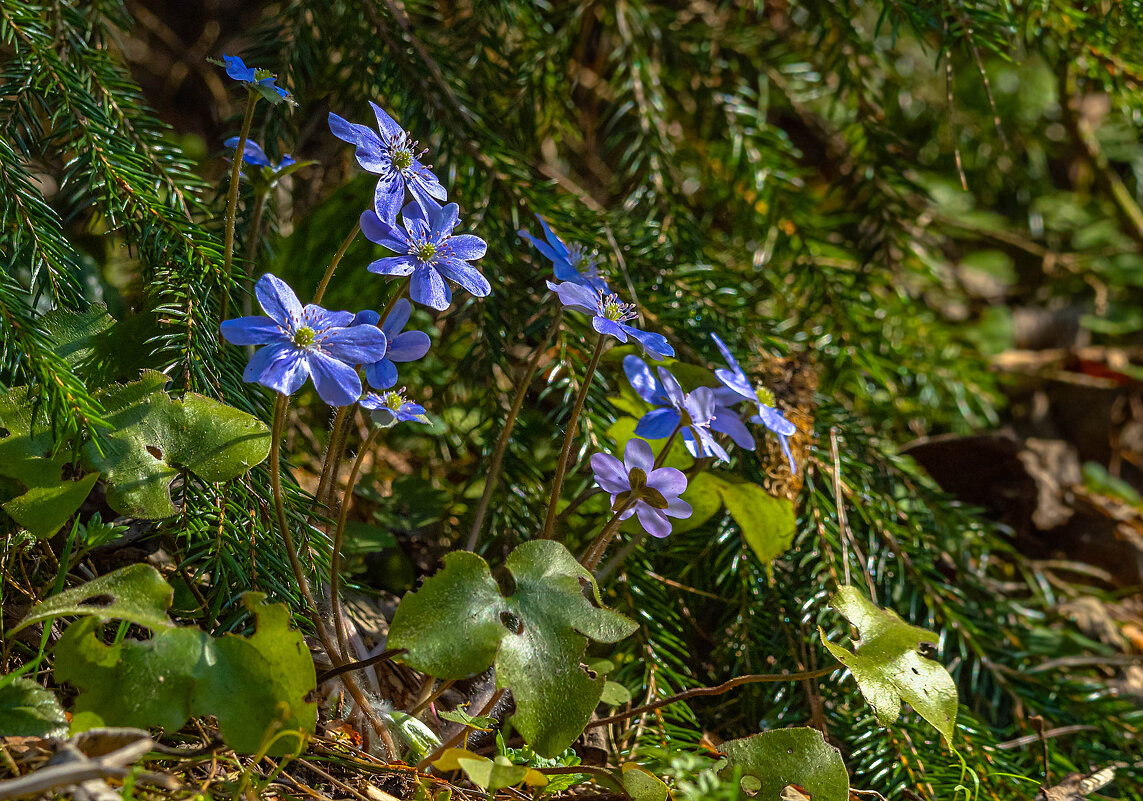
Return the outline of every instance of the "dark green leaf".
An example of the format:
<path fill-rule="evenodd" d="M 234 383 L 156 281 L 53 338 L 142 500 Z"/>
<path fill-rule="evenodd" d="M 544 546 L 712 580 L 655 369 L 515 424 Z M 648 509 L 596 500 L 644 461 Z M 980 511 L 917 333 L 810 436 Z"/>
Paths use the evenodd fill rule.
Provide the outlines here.
<path fill-rule="evenodd" d="M 724 776 L 735 768 L 740 768 L 743 777 L 752 776 L 762 783 L 756 797 L 765 801 L 778 801 L 784 786 L 795 785 L 803 788 L 813 801 L 849 801 L 849 777 L 839 751 L 827 743 L 819 730 L 808 728 L 791 728 L 763 732 L 746 738 L 727 741 L 720 747 L 728 758 L 720 766 L 720 774 Z"/>
<path fill-rule="evenodd" d="M 30 679 L 17 677 L 0 686 L 0 737 L 17 736 L 42 737 L 66 737 L 68 726 L 66 715 L 53 693 Z"/>

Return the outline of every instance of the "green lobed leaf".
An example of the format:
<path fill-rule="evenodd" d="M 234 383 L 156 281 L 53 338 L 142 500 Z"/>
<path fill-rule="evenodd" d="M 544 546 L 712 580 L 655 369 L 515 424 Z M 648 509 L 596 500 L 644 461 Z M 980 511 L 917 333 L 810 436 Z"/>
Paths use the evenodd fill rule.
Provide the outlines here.
<path fill-rule="evenodd" d="M 731 516 L 739 526 L 746 541 L 760 561 L 767 566 L 791 546 L 796 529 L 796 519 L 792 503 L 785 499 L 776 498 L 756 484 L 730 481 L 720 477 L 718 491 Z"/>
<path fill-rule="evenodd" d="M 79 312 L 62 309 L 56 309 L 45 314 L 37 321 L 53 345 L 53 349 L 73 370 L 84 367 L 94 354 L 93 340 L 115 324 L 115 320 L 109 315 L 105 303 L 92 303 L 85 311 Z"/>
<path fill-rule="evenodd" d="M 940 638 L 927 630 L 905 623 L 894 611 L 881 609 L 853 586 L 842 586 L 831 599 L 830 605 L 857 628 L 862 642 L 854 653 L 831 642 L 819 631 L 824 646 L 851 671 L 863 695 L 874 710 L 881 725 L 888 726 L 899 718 L 901 702 L 907 703 L 939 732 L 951 746 L 958 706 L 956 685 L 944 666 L 921 655 L 918 649 L 920 643 L 937 643 Z"/>
<path fill-rule="evenodd" d="M 111 387 L 100 394 L 113 430 L 98 447 L 90 442 L 83 448 L 84 461 L 93 469 L 99 470 L 108 484 L 107 502 L 121 514 L 150 519 L 174 515 L 178 510 L 170 498 L 170 482 L 179 473 L 175 465 L 187 468 L 206 481 L 217 482 L 234 478 L 264 460 L 269 452 L 269 432 L 265 424 L 250 415 L 203 396 L 189 394 L 181 400 L 172 400 L 163 389 L 168 380 L 163 374 L 147 370 L 139 381 Z"/>
<path fill-rule="evenodd" d="M 723 505 L 721 489 L 724 483 L 722 477 L 708 471 L 704 471 L 695 476 L 680 497 L 691 505 L 692 513 L 688 518 L 672 519 L 672 533 L 677 534 L 698 528 L 712 518 Z"/>
<path fill-rule="evenodd" d="M 86 500 L 99 477 L 99 473 L 93 472 L 76 481 L 66 481 L 48 486 L 30 488 L 26 493 L 3 504 L 3 508 L 13 520 L 39 540 L 51 537 L 64 525 Z"/>
<path fill-rule="evenodd" d="M 7 636 L 13 635 L 27 626 L 61 616 L 93 616 L 101 620 L 122 619 L 153 630 L 173 628 L 173 624 L 167 616 L 173 597 L 173 591 L 155 568 L 145 564 L 134 564 L 117 570 L 73 588 L 49 597 L 32 608 L 27 615 Z"/>
<path fill-rule="evenodd" d="M 813 801 L 849 801 L 849 777 L 839 751 L 827 743 L 819 730 L 804 727 L 766 731 L 744 738 L 724 742 L 721 747 L 727 758 L 717 767 L 720 775 L 725 776 L 736 768 L 740 768 L 742 776 L 751 776 L 761 781 L 761 787 L 755 796 L 766 801 L 778 801 L 784 788 L 790 784 L 802 787 Z"/>
<path fill-rule="evenodd" d="M 88 727 L 96 725 L 181 728 L 191 716 L 212 715 L 218 719 L 224 741 L 237 752 L 252 753 L 259 751 L 267 735 L 278 730 L 312 732 L 316 724 L 317 705 L 306 700 L 317 684 L 313 664 L 301 633 L 289 628 L 289 612 L 283 604 L 265 604 L 263 594 L 249 592 L 242 600 L 258 619 L 255 633 L 249 638 L 228 634 L 216 639 L 194 627 L 157 628 L 149 640 L 125 640 L 108 646 L 99 639 L 97 621 L 89 618 L 70 625 L 56 646 L 55 676 L 79 688 L 72 727 Z M 277 739 L 267 752 L 272 755 L 292 753 L 299 743 L 297 736 Z"/>
<path fill-rule="evenodd" d="M 636 623 L 600 605 L 599 589 L 590 575 L 560 543 L 545 540 L 523 543 L 508 558 L 505 566 L 515 586 L 506 598 L 483 559 L 467 551 L 446 555 L 443 569 L 403 599 L 393 619 L 388 640 L 389 647 L 408 650 L 400 659 L 414 668 L 440 678 L 457 679 L 475 675 L 495 663 L 498 688 L 511 688 L 518 706 L 512 722 L 537 753 L 543 756 L 557 755 L 580 734 L 600 700 L 605 678 L 588 672 L 582 664 L 588 639 L 614 643 L 635 631 Z M 590 585 L 597 604 L 584 597 L 582 587 Z"/>
<path fill-rule="evenodd" d="M 645 768 L 635 763 L 628 763 L 622 766 L 622 786 L 626 793 L 635 801 L 666 801 L 669 797 L 669 789 L 664 782 Z"/>
<path fill-rule="evenodd" d="M 66 737 L 68 726 L 67 717 L 53 693 L 28 678 L 17 677 L 0 686 L 0 737 L 17 736 L 42 737 Z"/>

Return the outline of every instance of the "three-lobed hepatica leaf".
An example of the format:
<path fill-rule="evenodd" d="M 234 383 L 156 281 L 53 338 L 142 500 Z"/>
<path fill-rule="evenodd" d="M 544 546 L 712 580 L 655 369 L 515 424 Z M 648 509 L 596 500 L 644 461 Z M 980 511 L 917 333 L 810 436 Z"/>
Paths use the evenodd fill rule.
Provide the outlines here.
<path fill-rule="evenodd" d="M 30 624 L 57 617 L 79 615 L 84 618 L 68 627 L 56 646 L 55 678 L 69 682 L 81 691 L 74 705 L 73 729 L 104 725 L 179 728 L 193 715 L 216 715 L 226 743 L 239 752 L 258 752 L 267 733 L 280 726 L 281 730 L 311 732 L 316 724 L 316 705 L 305 700 L 317 684 L 312 660 L 301 633 L 289 628 L 289 612 L 283 604 L 265 604 L 260 593 L 247 593 L 242 600 L 257 618 L 256 632 L 248 638 L 230 634 L 215 638 L 197 628 L 176 626 L 166 615 L 174 592 L 155 569 L 147 565 L 132 565 L 54 596 L 34 608 L 12 633 Z M 107 646 L 97 635 L 102 620 L 125 620 L 150 629 L 150 640 L 126 640 Z M 298 745 L 298 736 L 279 738 L 268 753 L 279 755 L 291 752 Z"/>
<path fill-rule="evenodd" d="M 68 727 L 67 719 L 54 694 L 30 679 L 16 676 L 0 686 L 0 736 L 61 737 L 66 735 Z"/>
<path fill-rule="evenodd" d="M 512 722 L 539 755 L 551 758 L 564 750 L 582 731 L 600 700 L 605 680 L 582 666 L 588 638 L 613 644 L 634 632 L 636 624 L 621 614 L 602 607 L 595 580 L 561 544 L 548 540 L 526 542 L 514 550 L 504 564 L 514 588 L 505 596 L 485 561 L 471 552 L 456 552 L 446 555 L 443 569 L 402 600 L 390 628 L 388 647 L 408 650 L 400 659 L 413 668 L 445 680 L 474 676 L 495 663 L 497 687 L 512 689 L 518 708 Z M 590 585 L 596 604 L 590 603 L 582 591 Z"/>
<path fill-rule="evenodd" d="M 163 389 L 168 380 L 163 374 L 147 370 L 138 381 L 123 385 L 113 385 L 96 394 L 112 427 L 96 442 L 87 442 L 81 450 L 80 463 L 86 474 L 76 482 L 62 478 L 62 470 L 72 459 L 66 451 L 54 453 L 50 425 L 33 417 L 32 401 L 25 386 L 0 394 L 0 476 L 16 479 L 28 490 L 3 505 L 9 515 L 39 539 L 53 535 L 80 506 L 99 477 L 108 484 L 107 501 L 119 513 L 139 518 L 163 518 L 178 512 L 170 497 L 170 483 L 182 466 L 207 481 L 218 482 L 237 477 L 266 458 L 269 451 L 269 429 L 254 416 L 194 393 L 174 401 Z"/>
<path fill-rule="evenodd" d="M 102 453 L 93 442 L 83 446 L 84 462 L 100 472 L 108 484 L 107 503 L 119 513 L 140 518 L 162 518 L 178 512 L 170 497 L 170 482 L 178 473 L 175 465 L 185 467 L 206 481 L 219 482 L 239 476 L 268 457 L 270 442 L 268 427 L 253 416 L 195 393 L 173 401 L 163 388 L 169 379 L 161 373 L 146 370 L 139 381 L 111 387 L 98 394 L 114 430 L 102 442 Z"/>
<path fill-rule="evenodd" d="M 789 728 L 763 732 L 741 739 L 726 741 L 720 747 L 728 759 L 717 767 L 721 776 L 726 776 L 736 768 L 740 768 L 742 777 L 752 777 L 762 784 L 755 796 L 766 801 L 778 801 L 784 788 L 793 784 L 803 789 L 813 801 L 849 801 L 849 777 L 840 753 L 837 749 L 827 743 L 820 731 L 810 728 Z"/>
<path fill-rule="evenodd" d="M 853 586 L 842 586 L 831 599 L 830 605 L 858 629 L 862 644 L 853 652 L 828 640 L 822 630 L 818 629 L 824 646 L 851 671 L 863 695 L 874 710 L 880 724 L 887 727 L 898 719 L 902 702 L 908 703 L 923 718 L 936 728 L 951 746 L 958 706 L 958 696 L 954 680 L 943 666 L 921 655 L 917 647 L 922 643 L 938 643 L 938 637 L 927 630 L 907 624 L 893 610 L 881 610 Z"/>

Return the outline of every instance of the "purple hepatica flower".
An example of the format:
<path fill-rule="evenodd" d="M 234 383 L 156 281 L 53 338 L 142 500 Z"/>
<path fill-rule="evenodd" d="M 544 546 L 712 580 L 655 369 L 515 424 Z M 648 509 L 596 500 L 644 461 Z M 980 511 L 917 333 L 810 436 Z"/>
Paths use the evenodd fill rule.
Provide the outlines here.
<path fill-rule="evenodd" d="M 655 537 L 662 538 L 671 534 L 671 524 L 667 517 L 688 518 L 692 512 L 690 505 L 678 497 L 687 487 L 687 477 L 678 469 L 666 467 L 654 468 L 654 457 L 650 446 L 643 440 L 633 438 L 626 443 L 623 463 L 609 454 L 597 453 L 591 457 L 591 464 L 597 484 L 611 496 L 613 510 L 618 510 L 633 500 L 634 504 L 620 515 L 621 520 L 636 514 L 645 531 Z"/>
<path fill-rule="evenodd" d="M 405 387 L 399 390 L 382 393 L 368 393 L 361 398 L 359 402 L 361 406 L 371 411 L 371 416 L 374 422 L 383 427 L 389 427 L 399 422 L 407 421 L 428 422 L 425 416 L 425 409 L 420 405 L 409 401 L 404 395 Z"/>
<path fill-rule="evenodd" d="M 384 358 L 366 366 L 365 374 L 368 384 L 376 389 L 387 389 L 397 384 L 398 372 L 394 362 L 409 362 L 422 358 L 429 350 L 431 343 L 429 336 L 425 332 L 417 331 L 400 332 L 410 317 L 412 305 L 407 299 L 401 298 L 393 307 L 384 323 L 380 327 L 387 340 L 388 348 Z M 352 322 L 353 326 L 364 324 L 377 326 L 381 316 L 376 312 L 370 310 L 358 313 Z"/>
<path fill-rule="evenodd" d="M 783 452 L 788 460 L 791 472 L 796 472 L 796 465 L 787 439 L 798 431 L 793 423 L 785 419 L 781 412 L 774 407 L 774 395 L 764 388 L 755 389 L 729 349 L 717 334 L 711 334 L 730 369 L 720 368 L 715 371 L 716 376 L 724 386 L 718 390 L 718 399 L 721 407 L 725 408 L 745 400 L 756 405 L 758 413 L 750 418 L 750 422 L 762 425 L 777 435 Z"/>
<path fill-rule="evenodd" d="M 622 303 L 616 295 L 592 289 L 567 281 L 557 284 L 548 281 L 547 286 L 556 293 L 563 305 L 592 315 L 592 326 L 598 333 L 614 337 L 621 342 L 627 342 L 629 337 L 639 343 L 645 354 L 656 360 L 660 360 L 666 356 L 674 356 L 675 352 L 673 348 L 661 334 L 642 331 L 625 323 L 636 316 L 633 304 Z"/>
<path fill-rule="evenodd" d="M 649 439 L 662 439 L 671 435 L 680 424 L 684 427 L 682 433 L 687 450 L 695 457 L 713 456 L 727 462 L 729 457 L 725 449 L 714 438 L 710 431 L 716 407 L 714 390 L 704 386 L 686 394 L 673 375 L 662 367 L 658 368 L 659 379 L 655 378 L 646 364 L 635 355 L 624 357 L 623 366 L 628 379 L 641 398 L 657 407 L 642 417 L 636 426 L 635 435 Z"/>
<path fill-rule="evenodd" d="M 243 380 L 261 384 L 286 395 L 294 394 L 311 375 L 319 395 L 326 402 L 334 406 L 344 406 L 355 402 L 361 394 L 361 381 L 354 367 L 359 364 L 371 363 L 385 356 L 386 336 L 374 326 L 349 327 L 354 316 L 349 312 L 331 312 L 312 304 L 303 307 L 290 287 L 272 274 L 264 274 L 256 284 L 255 295 L 268 317 L 245 317 L 224 321 L 221 326 L 221 334 L 234 345 L 266 345 L 254 354 L 244 371 Z"/>
<path fill-rule="evenodd" d="M 350 122 L 333 113 L 329 113 L 329 126 L 335 137 L 355 146 L 355 157 L 363 169 L 380 177 L 375 190 L 374 206 L 377 213 L 383 220 L 394 221 L 404 202 L 406 186 L 427 214 L 436 201 L 445 201 L 447 192 L 429 168 L 420 162 L 416 150 L 418 145 L 382 108 L 370 102 L 378 124 L 379 133 L 366 126 Z"/>
<path fill-rule="evenodd" d="M 229 56 L 224 54 L 222 58 L 228 76 L 235 80 L 259 87 L 272 89 L 281 97 L 288 100 L 292 95 L 286 90 L 275 85 L 276 76 L 266 70 L 246 66 L 242 58 L 235 56 Z"/>
<path fill-rule="evenodd" d="M 270 168 L 271 173 L 276 173 L 283 168 L 295 164 L 296 160 L 287 154 L 283 155 L 281 160 L 276 164 L 272 163 L 260 145 L 248 138 L 244 147 L 243 162 L 253 166 Z M 239 137 L 231 137 L 224 141 L 224 147 L 232 149 L 237 147 Z"/>
<path fill-rule="evenodd" d="M 396 276 L 411 276 L 410 292 L 411 300 L 441 311 L 448 309 L 453 294 L 444 281 L 446 277 L 478 297 L 487 296 L 491 290 L 490 283 L 467 261 L 482 258 L 488 247 L 482 238 L 469 234 L 453 236 L 451 232 L 459 221 L 457 204 L 451 203 L 442 208 L 433 203 L 429 217 L 418 203 L 408 203 L 402 211 L 403 229 L 394 222 L 387 222 L 372 211 L 363 212 L 360 219 L 361 229 L 368 239 L 393 251 L 396 255 L 377 260 L 366 266 L 370 272 Z"/>
<path fill-rule="evenodd" d="M 546 242 L 542 242 L 523 230 L 518 231 L 519 235 L 529 241 L 539 250 L 541 254 L 553 262 L 555 277 L 560 281 L 566 281 L 599 291 L 610 292 L 606 281 L 599 273 L 594 255 L 578 244 L 567 245 L 555 235 L 542 217 L 536 214 L 545 234 Z"/>

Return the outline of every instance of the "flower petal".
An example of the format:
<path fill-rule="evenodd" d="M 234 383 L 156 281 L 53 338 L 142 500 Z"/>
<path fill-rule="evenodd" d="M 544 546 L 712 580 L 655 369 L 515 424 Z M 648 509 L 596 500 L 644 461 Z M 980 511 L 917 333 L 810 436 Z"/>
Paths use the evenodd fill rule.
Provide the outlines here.
<path fill-rule="evenodd" d="M 412 311 L 412 304 L 407 298 L 400 298 L 393 306 L 381 327 L 387 337 L 390 341 L 394 340 L 407 323 Z"/>
<path fill-rule="evenodd" d="M 319 352 L 311 351 L 308 358 L 311 375 L 318 393 L 322 400 L 332 406 L 345 406 L 357 401 L 361 394 L 361 382 L 356 370 L 348 364 Z"/>
<path fill-rule="evenodd" d="M 680 415 L 674 408 L 656 408 L 645 415 L 639 420 L 634 432 L 637 436 L 649 439 L 662 439 L 668 437 L 674 431 L 680 420 Z"/>
<path fill-rule="evenodd" d="M 251 82 L 255 80 L 255 72 L 254 68 L 248 68 L 244 63 L 243 59 L 237 56 L 229 56 L 224 54 L 222 58 L 224 62 L 227 75 L 235 80 L 246 82 Z"/>
<path fill-rule="evenodd" d="M 620 461 L 615 457 L 605 453 L 596 453 L 591 456 L 590 462 L 596 482 L 603 490 L 612 494 L 628 491 L 630 487 L 627 472 Z"/>
<path fill-rule="evenodd" d="M 247 365 L 243 374 L 243 381 L 258 383 L 289 396 L 297 391 L 304 383 L 309 374 L 308 366 L 299 349 L 287 341 L 280 344 L 269 345 L 256 352 Z"/>
<path fill-rule="evenodd" d="M 658 367 L 657 370 L 659 378 L 664 388 L 665 393 L 671 404 L 677 409 L 683 409 L 686 403 L 687 397 L 677 379 L 668 371 L 662 367 Z"/>
<path fill-rule="evenodd" d="M 260 145 L 252 140 L 247 139 L 243 149 L 243 161 L 254 166 L 271 166 L 271 162 Z M 236 136 L 228 138 L 224 142 L 224 146 L 231 149 L 236 149 L 240 138 Z"/>
<path fill-rule="evenodd" d="M 387 350 L 387 341 L 385 335 L 377 327 L 366 325 L 330 329 L 321 340 L 320 352 L 351 366 L 361 364 L 371 364 L 384 358 Z"/>
<path fill-rule="evenodd" d="M 303 312 L 303 308 L 293 290 L 283 281 L 272 274 L 266 273 L 257 282 L 255 288 L 255 295 L 260 305 L 269 317 L 292 332 L 297 326 Z"/>
<path fill-rule="evenodd" d="M 625 326 L 630 334 L 641 346 L 645 354 L 657 361 L 667 356 L 671 357 L 675 356 L 675 350 L 661 334 L 639 330 L 630 326 Z"/>
<path fill-rule="evenodd" d="M 774 408 L 763 404 L 759 404 L 759 412 L 752 420 L 760 422 L 767 428 L 777 434 L 784 436 L 790 436 L 796 433 L 797 429 L 793 423 L 785 419 L 781 412 Z"/>
<path fill-rule="evenodd" d="M 716 377 L 721 381 L 726 388 L 735 393 L 743 399 L 756 400 L 756 395 L 747 378 L 724 368 L 719 368 L 715 370 Z"/>
<path fill-rule="evenodd" d="M 459 222 L 459 206 L 455 203 L 450 203 L 439 208 L 435 215 L 430 217 L 430 222 L 434 233 L 440 235 L 449 235 Z"/>
<path fill-rule="evenodd" d="M 411 191 L 425 209 L 433 207 L 428 201 L 443 201 L 447 199 L 447 193 L 445 189 L 431 170 L 420 162 L 415 159 L 407 171 L 409 175 L 408 184 Z"/>
<path fill-rule="evenodd" d="M 647 477 L 647 486 L 659 491 L 668 500 L 681 494 L 686 489 L 688 482 L 685 474 L 679 469 L 668 467 L 663 467 L 652 470 Z"/>
<path fill-rule="evenodd" d="M 689 503 L 679 498 L 668 501 L 668 507 L 661 511 L 667 516 L 677 518 L 686 518 L 690 517 L 693 511 Z"/>
<path fill-rule="evenodd" d="M 396 338 L 389 340 L 389 350 L 386 357 L 395 362 L 410 362 L 421 358 L 427 353 L 431 346 L 431 340 L 427 333 L 419 331 L 410 331 L 399 334 Z"/>
<path fill-rule="evenodd" d="M 646 532 L 652 536 L 661 539 L 667 537 L 671 532 L 671 523 L 663 513 L 643 502 L 638 502 L 635 508 L 640 523 Z"/>
<path fill-rule="evenodd" d="M 400 137 L 404 132 L 400 126 L 389 114 L 376 104 L 371 101 L 368 102 L 371 107 L 376 118 L 380 132 L 384 140 L 388 142 Z"/>
<path fill-rule="evenodd" d="M 453 255 L 462 260 L 469 261 L 483 257 L 487 251 L 487 243 L 479 237 L 469 234 L 464 234 L 448 238 L 448 245 Z"/>
<path fill-rule="evenodd" d="M 741 378 L 745 383 L 749 384 L 746 375 L 724 342 L 717 334 L 712 332 L 711 336 L 714 340 L 724 359 L 731 369 L 733 373 Z"/>
<path fill-rule="evenodd" d="M 465 262 L 458 259 L 449 259 L 443 262 L 437 263 L 436 267 L 442 275 L 458 284 L 475 296 L 484 297 L 490 294 L 491 290 L 490 282 L 476 269 Z"/>
<path fill-rule="evenodd" d="M 566 256 L 560 256 L 547 244 L 538 240 L 526 231 L 521 230 L 517 232 L 521 237 L 526 239 L 546 258 L 557 264 L 564 264 L 568 266 L 566 260 Z"/>
<path fill-rule="evenodd" d="M 655 405 L 661 405 L 660 395 L 665 395 L 665 391 L 657 381 L 644 361 L 637 356 L 631 354 L 624 357 L 623 362 L 623 368 L 627 378 L 632 387 L 643 400 Z"/>
<path fill-rule="evenodd" d="M 441 311 L 447 310 L 451 302 L 451 291 L 445 283 L 441 275 L 435 269 L 425 266 L 421 266 L 413 272 L 410 287 L 410 296 L 413 301 Z"/>
<path fill-rule="evenodd" d="M 654 462 L 654 455 L 650 445 L 642 439 L 632 438 L 626 444 L 624 454 L 624 467 L 628 473 L 635 468 L 641 469 L 646 473 L 652 472 Z"/>
<path fill-rule="evenodd" d="M 378 312 L 370 310 L 363 310 L 355 315 L 350 325 L 352 326 L 363 325 L 370 325 L 377 326 L 380 320 L 380 316 Z"/>
<path fill-rule="evenodd" d="M 258 316 L 250 316 L 223 321 L 221 325 L 221 334 L 230 343 L 236 345 L 261 345 L 284 339 L 286 336 L 279 325 L 268 317 Z"/>
<path fill-rule="evenodd" d="M 549 281 L 547 285 L 552 291 L 556 292 L 562 305 L 591 314 L 596 314 L 599 309 L 599 295 L 584 287 L 570 282 L 555 284 Z"/>
<path fill-rule="evenodd" d="M 594 316 L 592 320 L 592 326 L 598 333 L 611 336 L 622 342 L 627 342 L 628 331 L 634 331 L 634 329 L 617 322 L 601 316 Z"/>
<path fill-rule="evenodd" d="M 375 363 L 368 365 L 365 370 L 365 377 L 370 386 L 376 389 L 388 389 L 397 384 L 398 372 L 396 366 L 388 357 Z"/>
<path fill-rule="evenodd" d="M 710 425 L 712 430 L 729 436 L 739 447 L 753 451 L 755 447 L 755 441 L 748 428 L 734 411 L 725 406 L 719 405 L 716 409 Z"/>
<path fill-rule="evenodd" d="M 418 267 L 418 263 L 410 257 L 402 255 L 383 258 L 370 263 L 366 268 L 370 272 L 384 275 L 397 276 L 407 276 L 413 274 Z"/>
<path fill-rule="evenodd" d="M 374 195 L 374 208 L 378 217 L 382 220 L 395 224 L 405 196 L 405 183 L 399 174 L 391 173 L 381 177 L 376 185 Z"/>

